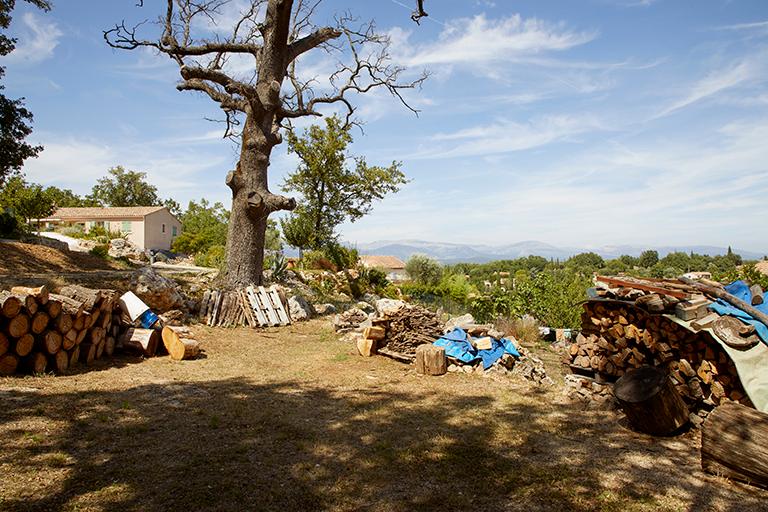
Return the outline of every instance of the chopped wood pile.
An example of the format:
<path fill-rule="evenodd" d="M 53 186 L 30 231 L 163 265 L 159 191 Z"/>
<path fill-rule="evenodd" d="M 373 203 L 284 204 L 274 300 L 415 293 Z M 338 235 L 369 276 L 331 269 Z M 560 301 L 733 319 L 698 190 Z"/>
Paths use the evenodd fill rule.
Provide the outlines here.
<path fill-rule="evenodd" d="M 384 328 L 385 332 L 379 351 L 383 348 L 386 353 L 392 353 L 403 358 L 415 360 L 417 347 L 424 344 L 430 344 L 443 335 L 443 325 L 435 312 L 421 306 L 410 304 L 404 306 L 394 311 L 386 311 L 378 318 L 374 320 L 374 325 Z"/>
<path fill-rule="evenodd" d="M 693 410 L 730 400 L 751 406 L 733 362 L 708 330 L 702 329 L 718 324 L 720 317 L 706 309 L 712 301 L 698 286 L 677 280 L 644 280 L 625 278 L 606 278 L 597 276 L 598 298 L 584 304 L 582 316 L 582 330 L 564 358 L 575 373 L 593 376 L 603 382 L 612 381 L 633 369 L 648 365 L 664 369 L 671 378 L 677 390 Z"/>
<path fill-rule="evenodd" d="M 117 293 L 111 290 L 93 290 L 77 286 L 65 286 L 59 295 L 52 294 L 43 286 L 38 288 L 15 287 L 8 291 L 0 292 L 0 375 L 10 375 L 16 373 L 43 373 L 50 370 L 60 373 L 80 363 L 89 364 L 105 355 L 111 356 L 115 349 L 119 317 L 116 313 Z"/>
<path fill-rule="evenodd" d="M 291 321 L 288 311 L 286 298 L 279 287 L 275 285 L 267 289 L 262 286 L 250 286 L 237 290 L 230 291 L 222 290 L 207 290 L 203 295 L 200 311 L 200 319 L 207 325 L 213 327 L 236 327 L 241 326 L 254 328 L 259 327 L 290 325 Z"/>

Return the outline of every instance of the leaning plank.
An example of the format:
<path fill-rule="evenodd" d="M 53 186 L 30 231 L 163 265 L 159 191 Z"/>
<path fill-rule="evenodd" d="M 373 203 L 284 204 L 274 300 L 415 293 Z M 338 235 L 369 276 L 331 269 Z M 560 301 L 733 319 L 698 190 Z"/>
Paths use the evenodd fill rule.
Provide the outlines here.
<path fill-rule="evenodd" d="M 253 286 L 248 286 L 246 290 L 252 309 L 256 317 L 259 326 L 266 326 L 268 322 L 267 318 L 262 310 L 261 306 L 260 306 L 256 292 Z"/>
<path fill-rule="evenodd" d="M 254 328 L 258 326 L 248 297 L 245 289 L 238 290 L 238 294 L 240 298 L 240 305 L 242 309 L 245 319 L 249 327 Z"/>
<path fill-rule="evenodd" d="M 280 294 L 275 286 L 274 286 L 267 292 L 271 300 L 275 310 L 280 320 L 282 325 L 289 325 L 291 321 L 289 316 L 285 310 Z"/>
<path fill-rule="evenodd" d="M 265 308 L 265 311 L 271 325 L 277 326 L 280 325 L 280 320 L 277 314 L 272 306 L 271 301 L 264 287 L 259 285 L 258 290 L 258 294 L 261 302 Z"/>
<path fill-rule="evenodd" d="M 756 410 L 733 402 L 728 402 L 716 408 L 709 415 L 702 428 L 701 460 L 702 468 L 707 472 L 759 486 L 768 489 L 768 414 Z"/>

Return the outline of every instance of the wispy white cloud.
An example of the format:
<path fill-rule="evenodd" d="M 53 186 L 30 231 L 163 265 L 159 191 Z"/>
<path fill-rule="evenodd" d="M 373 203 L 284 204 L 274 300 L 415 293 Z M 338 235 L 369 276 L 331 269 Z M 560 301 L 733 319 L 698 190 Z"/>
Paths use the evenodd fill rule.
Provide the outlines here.
<path fill-rule="evenodd" d="M 32 64 L 44 61 L 52 57 L 55 49 L 58 45 L 63 33 L 55 23 L 46 20 L 43 16 L 31 12 L 23 13 L 22 20 L 24 29 L 19 37 L 19 42 L 15 50 L 3 59 L 7 62 Z"/>
<path fill-rule="evenodd" d="M 430 159 L 496 155 L 526 150 L 565 140 L 580 134 L 605 129 L 596 118 L 590 115 L 579 116 L 563 115 L 556 115 L 537 118 L 526 123 L 504 120 L 491 124 L 480 125 L 450 133 L 437 134 L 433 136 L 430 148 L 416 154 L 413 158 Z"/>
<path fill-rule="evenodd" d="M 761 76 L 767 67 L 763 59 L 764 55 L 759 58 L 747 58 L 728 68 L 711 72 L 707 76 L 693 84 L 687 94 L 677 100 L 654 116 L 654 118 L 664 117 L 693 104 L 716 95 L 721 92 L 728 90 L 748 82 Z"/>
<path fill-rule="evenodd" d="M 717 27 L 722 30 L 751 30 L 755 29 L 759 30 L 768 29 L 768 21 L 762 21 L 758 22 L 744 23 L 738 24 L 728 25 Z"/>
<path fill-rule="evenodd" d="M 562 23 L 552 23 L 534 18 L 524 18 L 518 14 L 498 19 L 489 19 L 483 13 L 472 18 L 465 18 L 449 21 L 436 42 L 415 47 L 407 44 L 409 33 L 401 30 L 391 34 L 400 60 L 410 66 L 449 65 L 465 65 L 474 66 L 496 62 L 514 61 L 521 58 L 552 52 L 563 51 L 592 41 L 598 35 L 593 31 L 579 31 L 571 29 Z"/>

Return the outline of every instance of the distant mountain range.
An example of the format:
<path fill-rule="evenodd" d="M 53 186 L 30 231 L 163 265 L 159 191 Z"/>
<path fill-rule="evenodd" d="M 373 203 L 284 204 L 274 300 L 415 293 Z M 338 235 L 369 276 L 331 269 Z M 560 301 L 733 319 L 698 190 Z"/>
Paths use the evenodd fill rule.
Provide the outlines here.
<path fill-rule="evenodd" d="M 428 242 L 416 240 L 404 240 L 400 241 L 380 241 L 354 245 L 361 254 L 370 254 L 395 256 L 405 261 L 415 254 L 422 254 L 446 264 L 465 262 L 470 263 L 481 263 L 504 259 L 513 259 L 534 255 L 546 258 L 563 260 L 582 252 L 595 252 L 607 260 L 623 255 L 639 256 L 642 251 L 652 249 L 658 251 L 660 258 L 671 252 L 681 252 L 713 255 L 722 255 L 727 253 L 727 248 L 711 246 L 672 246 L 652 247 L 628 245 L 606 246 L 594 248 L 560 247 L 537 241 L 526 241 L 500 246 L 478 245 Z M 732 248 L 745 259 L 761 259 L 765 254 Z"/>

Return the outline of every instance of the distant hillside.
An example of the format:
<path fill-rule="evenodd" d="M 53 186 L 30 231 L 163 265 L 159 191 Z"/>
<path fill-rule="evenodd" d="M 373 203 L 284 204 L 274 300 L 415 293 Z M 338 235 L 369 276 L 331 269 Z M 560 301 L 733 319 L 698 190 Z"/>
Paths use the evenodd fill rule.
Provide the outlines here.
<path fill-rule="evenodd" d="M 374 254 L 395 256 L 405 261 L 415 254 L 423 254 L 446 264 L 463 262 L 480 263 L 504 259 L 513 259 L 534 255 L 546 258 L 563 260 L 582 252 L 594 252 L 609 260 L 625 254 L 638 257 L 641 252 L 649 248 L 644 246 L 623 245 L 594 248 L 557 247 L 540 241 L 526 241 L 500 246 L 476 245 L 428 242 L 416 240 L 404 240 L 402 241 L 381 241 L 355 245 L 361 254 Z M 671 252 L 681 252 L 713 255 L 722 255 L 727 253 L 727 248 L 710 246 L 664 246 L 650 248 L 657 250 L 661 258 Z M 761 259 L 764 254 L 734 249 L 734 251 L 746 259 Z"/>

